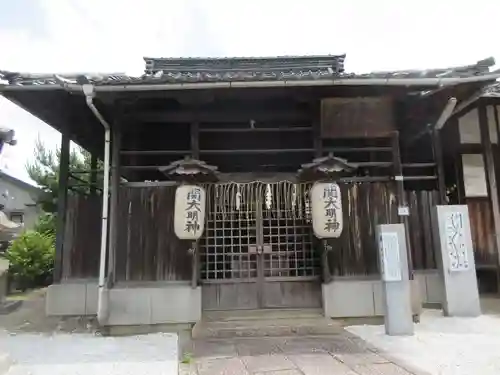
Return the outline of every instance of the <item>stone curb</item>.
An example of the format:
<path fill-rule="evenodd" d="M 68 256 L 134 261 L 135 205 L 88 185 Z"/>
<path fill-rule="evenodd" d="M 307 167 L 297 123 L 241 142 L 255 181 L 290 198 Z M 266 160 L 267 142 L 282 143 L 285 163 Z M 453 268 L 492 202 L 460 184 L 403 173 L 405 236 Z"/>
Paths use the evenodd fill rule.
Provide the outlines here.
<path fill-rule="evenodd" d="M 11 364 L 12 366 L 12 361 L 8 354 L 2 353 L 0 353 L 0 375 L 3 375 L 7 373 L 10 368 Z"/>

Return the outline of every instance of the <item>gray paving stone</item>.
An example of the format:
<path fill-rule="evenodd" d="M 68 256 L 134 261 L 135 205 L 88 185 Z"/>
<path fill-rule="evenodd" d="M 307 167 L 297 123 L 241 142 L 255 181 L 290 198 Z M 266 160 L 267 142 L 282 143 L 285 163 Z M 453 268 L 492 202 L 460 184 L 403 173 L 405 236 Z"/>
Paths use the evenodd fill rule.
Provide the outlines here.
<path fill-rule="evenodd" d="M 267 355 L 279 353 L 282 353 L 281 346 L 285 341 L 284 339 L 270 338 L 250 338 L 248 339 L 244 339 L 234 340 L 233 342 L 236 348 L 237 352 L 240 356 L 250 356 Z"/>
<path fill-rule="evenodd" d="M 241 356 L 243 362 L 251 373 L 260 372 L 265 372 L 274 371 L 295 369 L 296 367 L 294 363 L 288 359 L 285 355 L 281 354 L 272 354 L 268 355 Z"/>
<path fill-rule="evenodd" d="M 370 352 L 363 352 L 365 353 L 347 354 L 343 353 L 339 354 L 334 354 L 334 357 L 349 366 L 365 365 L 378 364 L 388 363 L 389 361 L 385 358 L 377 354 Z"/>
<path fill-rule="evenodd" d="M 298 370 L 294 369 L 290 370 L 282 370 L 266 372 L 259 372 L 252 374 L 255 375 L 304 375 L 303 373 Z"/>
<path fill-rule="evenodd" d="M 291 354 L 308 354 L 321 353 L 328 352 L 328 350 L 330 343 L 323 338 L 305 337 L 301 338 L 291 338 L 286 340 L 282 343 L 279 346 L 283 352 L 288 355 Z"/>
<path fill-rule="evenodd" d="M 194 357 L 198 359 L 201 358 L 211 359 L 224 358 L 230 358 L 238 356 L 235 345 L 231 342 L 219 341 L 220 340 L 214 341 L 205 340 L 201 341 L 195 341 L 193 344 L 193 351 Z"/>
<path fill-rule="evenodd" d="M 242 362 L 239 358 L 220 358 L 218 359 L 204 359 L 197 361 L 197 367 L 199 375 L 249 375 L 249 373 Z"/>
<path fill-rule="evenodd" d="M 349 367 L 337 360 L 327 353 L 319 353 L 315 354 L 306 354 L 292 355 L 289 357 L 294 364 L 306 375 L 357 375 Z"/>
<path fill-rule="evenodd" d="M 350 340 L 343 335 L 341 336 L 335 337 L 325 342 L 325 347 L 330 353 L 335 354 L 354 354 L 363 353 L 367 351 L 366 349 L 362 347 L 357 343 Z"/>
<path fill-rule="evenodd" d="M 374 364 L 355 366 L 354 369 L 358 375 L 412 375 L 411 373 L 396 365 L 392 363 L 382 363 L 378 364 Z"/>

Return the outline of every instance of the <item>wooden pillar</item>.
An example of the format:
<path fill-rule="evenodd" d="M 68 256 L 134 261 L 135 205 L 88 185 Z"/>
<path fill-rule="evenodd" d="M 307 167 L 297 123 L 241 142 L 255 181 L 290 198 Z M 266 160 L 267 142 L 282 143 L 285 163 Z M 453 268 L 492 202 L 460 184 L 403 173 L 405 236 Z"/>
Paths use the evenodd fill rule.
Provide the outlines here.
<path fill-rule="evenodd" d="M 398 212 L 399 222 L 404 224 L 406 235 L 406 242 L 408 263 L 409 275 L 411 281 L 413 278 L 413 264 L 411 248 L 411 244 L 409 240 L 409 230 L 408 215 L 404 212 L 400 212 L 400 209 L 408 209 L 404 187 L 404 179 L 401 159 L 399 141 L 399 132 L 395 131 L 392 135 L 391 144 L 392 142 L 393 160 L 393 164 L 396 188 L 396 198 L 398 205 Z"/>
<path fill-rule="evenodd" d="M 313 104 L 313 120 L 312 124 L 313 130 L 312 135 L 313 133 L 313 143 L 315 158 L 319 158 L 319 157 L 323 156 L 323 147 L 321 136 L 321 108 L 320 104 Z"/>
<path fill-rule="evenodd" d="M 56 228 L 56 246 L 53 282 L 58 284 L 61 280 L 63 272 L 63 260 L 64 238 L 66 220 L 67 202 L 67 197 L 69 174 L 70 146 L 70 140 L 68 132 L 63 132 L 62 137 L 60 155 L 58 190 L 57 198 L 58 200 Z"/>
<path fill-rule="evenodd" d="M 487 107 L 484 101 L 480 100 L 478 103 L 479 124 L 483 154 L 488 195 L 490 200 L 491 208 L 493 215 L 495 243 L 497 254 L 497 274 L 500 274 L 500 210 L 494 160 L 489 128 L 487 113 Z M 498 291 L 500 294 L 500 278 L 498 278 Z"/>
<path fill-rule="evenodd" d="M 493 151 L 497 154 L 495 155 L 494 156 L 494 162 L 498 164 L 497 161 L 500 160 L 499 149 L 500 151 L 500 124 L 498 107 L 495 103 L 495 105 L 493 105 L 493 110 L 495 125 L 496 130 L 497 134 L 497 146 L 495 150 Z M 496 166 L 496 176 L 498 177 L 500 173 L 500 165 L 497 165 Z M 500 196 L 500 192 L 499 190 L 499 194 Z"/>
<path fill-rule="evenodd" d="M 90 192 L 91 194 L 95 194 L 97 189 L 96 190 L 97 182 L 97 168 L 98 162 L 97 156 L 93 153 L 91 154 L 90 175 L 90 180 L 89 178 L 90 186 Z"/>
<path fill-rule="evenodd" d="M 191 155 L 194 159 L 198 159 L 200 158 L 199 139 L 199 122 L 194 120 L 191 124 L 190 130 L 191 134 Z"/>
<path fill-rule="evenodd" d="M 449 128 L 449 136 L 446 141 L 451 143 L 451 147 L 447 147 L 451 154 L 453 158 L 453 162 L 454 174 L 456 184 L 458 204 L 466 204 L 464 177 L 463 172 L 463 164 L 462 155 L 461 140 L 460 131 L 458 117 L 454 117 L 449 120 L 450 124 L 448 130 Z"/>
<path fill-rule="evenodd" d="M 115 281 L 116 271 L 115 263 L 118 238 L 118 211 L 119 197 L 120 175 L 120 159 L 121 137 L 121 131 L 119 125 L 119 123 L 115 122 L 112 127 L 111 148 L 111 174 L 110 187 L 109 234 L 108 247 L 109 251 L 108 258 L 108 287 L 111 287 Z"/>
<path fill-rule="evenodd" d="M 439 201 L 439 205 L 446 204 L 446 188 L 445 181 L 443 157 L 442 152 L 442 146 L 440 134 L 440 130 L 435 128 L 431 132 L 432 143 L 434 158 L 436 165 L 436 169 L 438 180 Z"/>

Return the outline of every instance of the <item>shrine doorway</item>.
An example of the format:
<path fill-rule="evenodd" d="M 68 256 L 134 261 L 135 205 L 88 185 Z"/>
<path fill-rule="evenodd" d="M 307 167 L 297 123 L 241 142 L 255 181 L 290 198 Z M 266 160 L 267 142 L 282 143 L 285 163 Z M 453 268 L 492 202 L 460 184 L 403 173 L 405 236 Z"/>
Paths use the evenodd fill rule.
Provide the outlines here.
<path fill-rule="evenodd" d="M 309 195 L 310 184 L 282 181 L 270 183 L 255 181 L 246 183 L 220 183 L 207 185 L 207 211 L 205 232 L 200 242 L 200 280 L 202 284 L 203 306 L 205 310 L 256 309 L 275 308 L 321 308 L 321 269 L 319 248 L 312 229 Z"/>

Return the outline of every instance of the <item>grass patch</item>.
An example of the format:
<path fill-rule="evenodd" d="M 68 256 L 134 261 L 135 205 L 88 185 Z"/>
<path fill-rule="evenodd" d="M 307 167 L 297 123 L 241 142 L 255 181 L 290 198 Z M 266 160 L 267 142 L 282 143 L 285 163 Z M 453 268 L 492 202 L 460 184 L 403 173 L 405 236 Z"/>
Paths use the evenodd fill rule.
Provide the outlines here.
<path fill-rule="evenodd" d="M 22 301 L 29 299 L 32 294 L 40 290 L 41 290 L 41 288 L 39 289 L 30 289 L 23 292 L 24 291 L 16 291 L 12 292 L 6 296 L 6 300 L 15 301 L 21 300 Z"/>
<path fill-rule="evenodd" d="M 193 356 L 192 353 L 184 353 L 182 357 L 181 363 L 184 364 L 191 364 L 193 360 Z"/>

